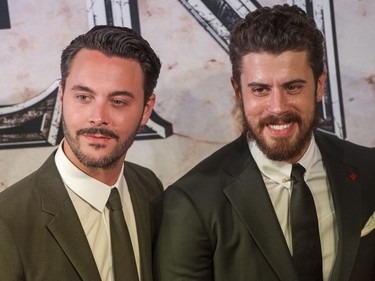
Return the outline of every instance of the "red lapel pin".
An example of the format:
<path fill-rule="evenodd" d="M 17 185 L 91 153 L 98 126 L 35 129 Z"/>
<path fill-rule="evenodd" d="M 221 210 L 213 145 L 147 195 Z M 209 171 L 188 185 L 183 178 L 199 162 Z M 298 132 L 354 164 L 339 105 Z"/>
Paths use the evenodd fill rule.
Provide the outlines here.
<path fill-rule="evenodd" d="M 357 174 L 353 172 L 354 173 L 351 173 L 349 177 L 353 180 L 351 181 L 355 181 L 358 175 Z"/>

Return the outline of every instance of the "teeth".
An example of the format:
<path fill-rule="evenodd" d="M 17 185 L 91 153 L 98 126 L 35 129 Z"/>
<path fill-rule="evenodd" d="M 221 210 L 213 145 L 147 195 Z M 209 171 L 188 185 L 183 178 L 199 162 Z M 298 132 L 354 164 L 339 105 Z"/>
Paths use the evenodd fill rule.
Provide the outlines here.
<path fill-rule="evenodd" d="M 289 128 L 291 125 L 291 123 L 287 124 L 279 125 L 270 125 L 271 128 L 275 130 L 283 130 Z"/>

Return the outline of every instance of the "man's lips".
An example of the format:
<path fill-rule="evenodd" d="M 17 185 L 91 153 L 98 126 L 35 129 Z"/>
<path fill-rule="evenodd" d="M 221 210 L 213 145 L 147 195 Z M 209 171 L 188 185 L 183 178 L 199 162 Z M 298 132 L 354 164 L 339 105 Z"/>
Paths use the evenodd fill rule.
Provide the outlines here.
<path fill-rule="evenodd" d="M 288 112 L 281 115 L 270 115 L 264 118 L 259 122 L 259 126 L 261 129 L 265 129 L 272 135 L 278 137 L 284 137 L 290 134 L 297 128 L 298 124 L 301 124 L 301 120 L 300 118 L 296 113 L 292 112 Z"/>
<path fill-rule="evenodd" d="M 288 129 L 291 125 L 292 127 L 292 123 L 287 123 L 289 124 L 273 125 L 270 124 L 269 127 L 271 127 L 271 129 L 280 131 L 283 130 Z"/>
<path fill-rule="evenodd" d="M 113 138 L 105 135 L 95 134 L 93 134 L 95 135 L 91 134 L 83 134 L 87 137 L 93 138 L 106 139 L 110 139 Z"/>
<path fill-rule="evenodd" d="M 288 123 L 284 124 L 276 124 L 278 125 L 272 124 L 272 125 L 270 124 L 266 126 L 266 127 L 271 134 L 275 136 L 281 137 L 286 136 L 291 133 L 294 129 L 296 125 L 296 123 Z"/>
<path fill-rule="evenodd" d="M 106 143 L 113 138 L 108 136 L 97 134 L 83 134 L 83 135 L 89 142 L 94 143 Z"/>

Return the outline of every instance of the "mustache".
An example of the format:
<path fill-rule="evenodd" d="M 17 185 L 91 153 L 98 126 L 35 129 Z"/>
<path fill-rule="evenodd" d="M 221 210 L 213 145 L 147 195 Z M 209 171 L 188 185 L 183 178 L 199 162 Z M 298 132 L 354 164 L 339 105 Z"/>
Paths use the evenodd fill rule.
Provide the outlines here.
<path fill-rule="evenodd" d="M 77 138 L 79 135 L 83 135 L 87 134 L 91 135 L 98 134 L 102 135 L 106 137 L 113 138 L 117 140 L 119 139 L 119 136 L 114 132 L 110 130 L 103 128 L 84 128 L 79 130 L 76 132 Z"/>
<path fill-rule="evenodd" d="M 287 123 L 297 122 L 296 123 L 300 124 L 303 122 L 302 121 L 299 115 L 293 112 L 286 112 L 286 113 L 279 115 L 271 115 L 267 116 L 259 121 L 259 125 L 262 129 L 263 128 L 268 125 L 276 125 L 280 122 Z"/>

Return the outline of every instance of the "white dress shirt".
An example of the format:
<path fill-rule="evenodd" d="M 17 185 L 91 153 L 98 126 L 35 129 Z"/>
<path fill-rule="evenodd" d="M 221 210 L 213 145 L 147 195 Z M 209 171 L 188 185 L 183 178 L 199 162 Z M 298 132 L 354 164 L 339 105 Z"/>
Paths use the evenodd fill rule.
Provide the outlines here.
<path fill-rule="evenodd" d="M 140 275 L 140 263 L 138 239 L 134 212 L 127 184 L 123 174 L 124 165 L 117 181 L 113 186 L 109 186 L 89 176 L 76 167 L 66 156 L 62 148 L 61 143 L 55 155 L 55 163 L 75 208 L 88 241 L 101 277 L 102 281 L 113 281 L 114 277 L 112 267 L 112 256 L 110 232 L 109 219 L 109 210 L 106 205 L 112 187 L 117 187 L 119 191 L 123 207 L 124 214 L 132 243 L 139 277 Z"/>
<path fill-rule="evenodd" d="M 328 281 L 331 275 L 336 255 L 338 238 L 334 206 L 330 190 L 320 151 L 317 146 L 313 136 L 308 149 L 299 162 L 306 170 L 304 177 L 306 182 L 310 189 L 316 206 L 322 252 L 323 272 L 323 280 Z M 288 246 L 291 253 L 293 253 L 291 237 L 290 220 L 289 208 L 291 191 L 291 185 L 290 176 L 292 168 L 291 164 L 284 162 L 273 161 L 267 158 L 260 150 L 255 142 L 249 141 L 249 147 L 252 155 L 256 163 L 260 170 L 275 211 Z"/>

